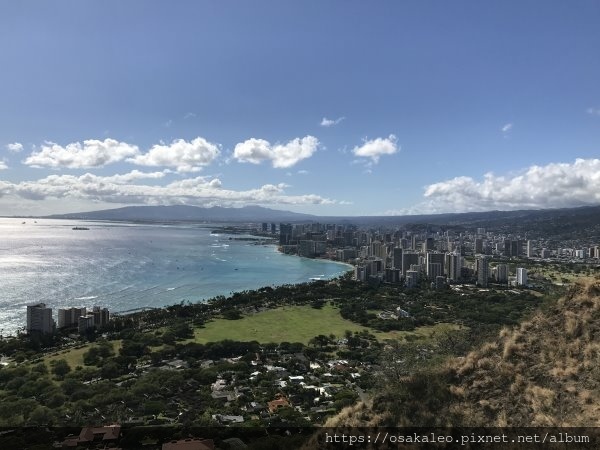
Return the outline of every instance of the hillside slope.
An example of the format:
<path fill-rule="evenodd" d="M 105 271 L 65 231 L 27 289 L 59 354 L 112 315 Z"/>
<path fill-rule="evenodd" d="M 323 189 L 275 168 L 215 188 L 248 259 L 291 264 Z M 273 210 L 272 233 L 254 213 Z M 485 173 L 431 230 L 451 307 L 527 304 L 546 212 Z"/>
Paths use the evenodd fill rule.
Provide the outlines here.
<path fill-rule="evenodd" d="M 415 375 L 403 378 L 392 384 L 388 379 L 383 391 L 373 402 L 373 406 L 361 403 L 343 411 L 326 424 L 330 426 L 501 426 L 519 427 L 528 426 L 600 426 L 600 279 L 584 281 L 572 289 L 567 295 L 545 311 L 540 311 L 514 329 L 503 329 L 496 339 L 469 353 L 464 358 L 454 358 L 439 366 L 421 370 Z"/>
<path fill-rule="evenodd" d="M 463 424 L 502 426 L 600 426 L 600 281 L 589 280 L 577 286 L 548 312 L 539 313 L 513 330 L 504 329 L 497 340 L 471 353 L 462 361 L 453 361 L 448 370 L 453 379 L 450 389 L 454 400 L 448 405 L 455 416 L 462 416 Z"/>

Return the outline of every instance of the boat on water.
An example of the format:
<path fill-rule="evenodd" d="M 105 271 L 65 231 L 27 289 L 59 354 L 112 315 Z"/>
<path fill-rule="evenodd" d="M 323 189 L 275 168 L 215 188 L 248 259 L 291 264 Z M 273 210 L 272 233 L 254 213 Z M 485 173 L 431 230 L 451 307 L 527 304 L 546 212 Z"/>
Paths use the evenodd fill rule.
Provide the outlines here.
<path fill-rule="evenodd" d="M 75 226 L 77 227 L 73 227 L 72 230 L 89 230 L 89 228 L 85 227 L 81 227 Z"/>

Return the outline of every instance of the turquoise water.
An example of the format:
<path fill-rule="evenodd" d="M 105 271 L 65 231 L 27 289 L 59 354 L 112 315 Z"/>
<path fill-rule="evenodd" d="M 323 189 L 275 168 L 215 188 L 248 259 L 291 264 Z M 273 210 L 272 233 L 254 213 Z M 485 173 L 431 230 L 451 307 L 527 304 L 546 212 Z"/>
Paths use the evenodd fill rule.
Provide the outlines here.
<path fill-rule="evenodd" d="M 26 324 L 26 305 L 33 302 L 43 302 L 54 309 L 54 317 L 60 307 L 101 305 L 114 312 L 149 306 L 160 307 L 185 301 L 196 302 L 219 295 L 228 295 L 233 292 L 265 286 L 305 282 L 313 277 L 330 278 L 343 274 L 348 266 L 329 261 L 308 259 L 280 254 L 274 245 L 259 245 L 249 242 L 229 239 L 242 236 L 211 235 L 211 229 L 196 225 L 151 225 L 36 219 L 0 219 L 0 329 L 2 334 L 12 334 Z M 88 227 L 90 230 L 72 230 L 74 226 Z"/>

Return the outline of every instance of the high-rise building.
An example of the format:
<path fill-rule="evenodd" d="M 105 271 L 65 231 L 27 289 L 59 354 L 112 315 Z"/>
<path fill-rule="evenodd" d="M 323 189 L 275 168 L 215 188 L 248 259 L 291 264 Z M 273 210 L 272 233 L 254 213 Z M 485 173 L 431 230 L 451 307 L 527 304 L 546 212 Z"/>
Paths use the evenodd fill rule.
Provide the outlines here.
<path fill-rule="evenodd" d="M 483 287 L 488 287 L 489 273 L 489 259 L 485 256 L 481 256 L 476 259 L 477 283 Z"/>
<path fill-rule="evenodd" d="M 289 244 L 292 239 L 293 229 L 293 225 L 289 224 L 280 223 L 279 245 L 289 245 Z"/>
<path fill-rule="evenodd" d="M 438 276 L 442 276 L 442 265 L 439 263 L 428 263 L 426 267 L 427 275 L 428 279 L 435 280 Z"/>
<path fill-rule="evenodd" d="M 434 250 L 434 239 L 431 237 L 427 237 L 423 243 L 422 247 L 423 253 Z"/>
<path fill-rule="evenodd" d="M 75 307 L 65 309 L 58 309 L 58 328 L 64 328 L 78 325 L 78 318 L 86 315 L 86 307 L 81 307 L 79 308 Z"/>
<path fill-rule="evenodd" d="M 445 255 L 446 264 L 445 262 L 446 272 L 449 279 L 453 281 L 458 281 L 461 277 L 461 258 L 460 254 L 456 253 L 449 253 Z"/>
<path fill-rule="evenodd" d="M 109 310 L 106 308 L 101 308 L 98 306 L 94 306 L 91 313 L 94 317 L 94 326 L 99 327 L 103 327 L 108 323 L 110 316 Z"/>
<path fill-rule="evenodd" d="M 52 317 L 52 309 L 47 307 L 44 303 L 38 303 L 27 306 L 27 324 L 26 328 L 28 333 L 42 333 L 49 334 L 54 332 L 55 327 L 55 323 Z"/>
<path fill-rule="evenodd" d="M 379 241 L 373 241 L 370 245 L 369 251 L 369 255 L 372 256 L 380 258 L 384 258 L 388 255 L 386 255 L 385 246 Z"/>
<path fill-rule="evenodd" d="M 94 314 L 90 312 L 86 315 L 78 318 L 78 329 L 79 333 L 85 333 L 87 330 L 95 327 L 95 318 Z"/>
<path fill-rule="evenodd" d="M 516 281 L 517 285 L 522 286 L 526 286 L 528 283 L 527 273 L 527 269 L 525 268 L 517 268 L 516 271 Z"/>
<path fill-rule="evenodd" d="M 392 262 L 393 268 L 397 269 L 401 269 L 402 267 L 402 261 L 403 249 L 401 248 L 394 248 L 393 251 L 392 258 Z"/>
<path fill-rule="evenodd" d="M 529 258 L 532 258 L 534 255 L 533 241 L 529 240 L 527 242 L 527 250 L 526 250 L 528 259 Z"/>
<path fill-rule="evenodd" d="M 417 235 L 412 235 L 411 238 L 411 249 L 415 251 L 417 250 Z"/>
<path fill-rule="evenodd" d="M 511 256 L 513 257 L 517 257 L 521 255 L 522 241 L 518 240 L 512 240 L 511 243 Z"/>
<path fill-rule="evenodd" d="M 385 271 L 385 281 L 391 283 L 396 283 L 400 282 L 401 278 L 401 271 L 400 269 L 390 268 L 386 268 Z"/>
<path fill-rule="evenodd" d="M 508 281 L 508 268 L 506 264 L 498 264 L 496 267 L 496 281 L 499 283 L 507 283 Z"/>
<path fill-rule="evenodd" d="M 315 256 L 315 241 L 311 240 L 299 240 L 298 243 L 297 252 L 298 256 L 306 257 L 310 257 L 311 258 Z"/>
<path fill-rule="evenodd" d="M 410 252 L 403 252 L 402 259 L 402 275 L 406 275 L 408 270 L 410 270 L 410 266 L 413 265 L 419 264 L 419 255 L 418 253 Z"/>
<path fill-rule="evenodd" d="M 435 276 L 441 276 L 445 274 L 445 270 L 444 266 L 445 260 L 445 256 L 443 253 L 429 252 L 426 255 L 426 267 L 427 275 L 431 280 L 435 280 Z"/>
<path fill-rule="evenodd" d="M 418 271 L 408 270 L 406 274 L 406 282 L 405 284 L 407 288 L 416 288 L 418 285 L 419 277 L 419 273 Z"/>
<path fill-rule="evenodd" d="M 483 252 L 483 239 L 481 238 L 476 238 L 474 244 L 474 253 L 477 254 L 482 254 Z"/>

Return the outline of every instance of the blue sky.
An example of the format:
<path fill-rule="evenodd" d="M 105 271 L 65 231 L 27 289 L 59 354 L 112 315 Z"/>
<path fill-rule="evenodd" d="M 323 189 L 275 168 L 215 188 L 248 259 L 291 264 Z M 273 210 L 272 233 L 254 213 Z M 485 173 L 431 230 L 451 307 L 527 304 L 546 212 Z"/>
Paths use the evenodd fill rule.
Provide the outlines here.
<path fill-rule="evenodd" d="M 58 1 L 25 1 L 0 3 L 0 215 L 37 214 L 80 211 L 140 204 L 180 204 L 238 206 L 253 204 L 324 215 L 364 215 L 575 206 L 600 203 L 600 5 L 595 1 L 564 2 L 546 1 L 392 1 L 370 2 L 348 1 Z"/>

